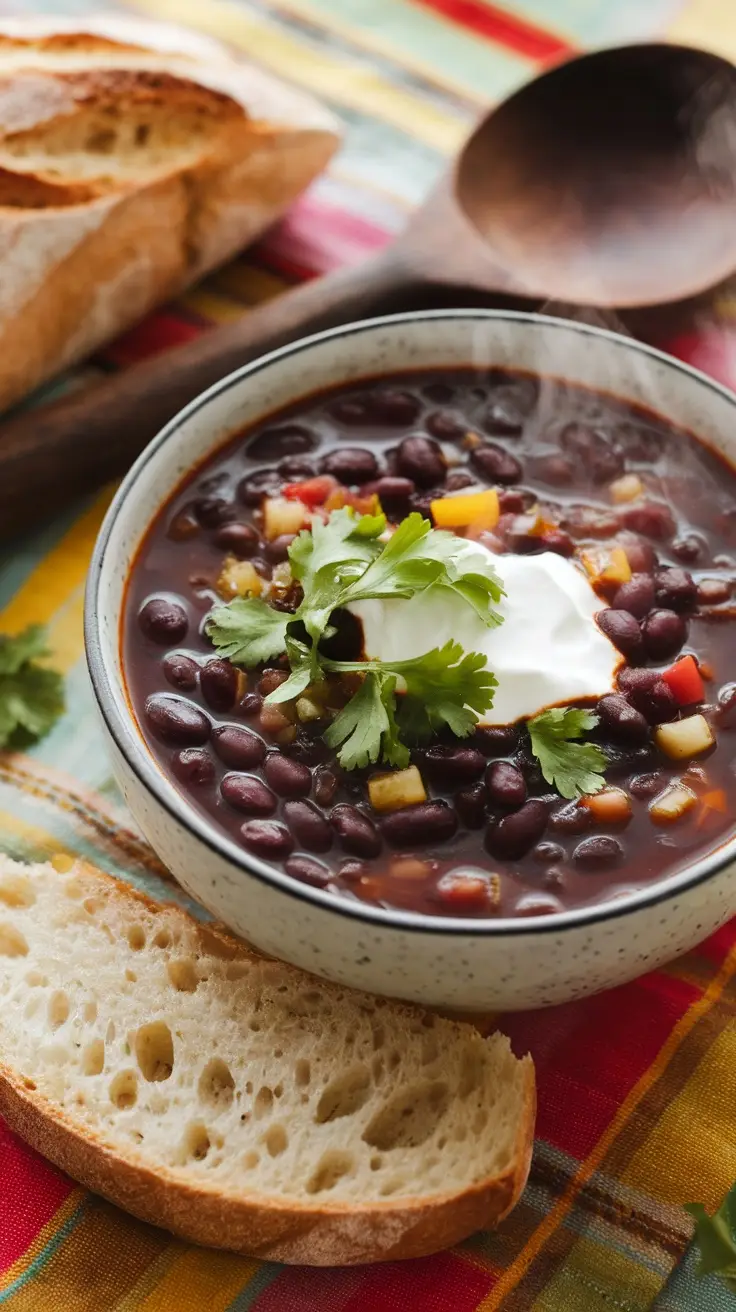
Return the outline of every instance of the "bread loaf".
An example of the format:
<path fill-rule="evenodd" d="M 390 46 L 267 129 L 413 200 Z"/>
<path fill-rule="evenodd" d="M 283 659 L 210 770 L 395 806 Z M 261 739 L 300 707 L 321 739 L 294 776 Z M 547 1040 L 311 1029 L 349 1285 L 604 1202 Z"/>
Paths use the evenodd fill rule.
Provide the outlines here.
<path fill-rule="evenodd" d="M 0 409 L 9 406 L 42 381 L 81 358 L 255 239 L 323 169 L 339 142 L 335 120 L 312 99 L 284 85 L 257 68 L 232 58 L 215 42 L 157 24 L 109 18 L 83 30 L 54 20 L 0 20 Z"/>
<path fill-rule="evenodd" d="M 79 862 L 26 866 L 0 858 L 0 1114 L 28 1142 L 79 1181 L 142 1218 L 196 1242 L 287 1262 L 332 1265 L 425 1255 L 497 1223 L 517 1202 L 528 1173 L 534 1124 L 534 1074 L 530 1059 L 517 1060 L 500 1033 L 484 1038 L 471 1026 L 349 991 L 256 955 L 229 935 L 198 924 L 178 908 L 155 905 L 135 890 Z"/>

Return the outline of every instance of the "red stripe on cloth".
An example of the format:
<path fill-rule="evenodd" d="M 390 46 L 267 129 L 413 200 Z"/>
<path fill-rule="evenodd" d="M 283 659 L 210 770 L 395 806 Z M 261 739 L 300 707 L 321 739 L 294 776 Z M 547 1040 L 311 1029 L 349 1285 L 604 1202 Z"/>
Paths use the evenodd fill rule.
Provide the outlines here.
<path fill-rule="evenodd" d="M 518 54 L 539 62 L 548 62 L 574 53 L 574 47 L 560 37 L 537 26 L 506 10 L 480 0 L 419 0 L 425 7 L 478 34 L 502 45 Z"/>
<path fill-rule="evenodd" d="M 101 356 L 105 361 L 120 367 L 131 365 L 160 352 L 184 343 L 199 335 L 205 325 L 200 326 L 176 312 L 159 311 L 152 314 L 105 349 Z"/>
<path fill-rule="evenodd" d="M 721 964 L 733 947 L 736 940 L 736 921 L 731 920 L 696 949 L 697 955 L 717 965 Z"/>
<path fill-rule="evenodd" d="M 699 994 L 693 985 L 664 973 L 653 973 L 633 983 L 580 1002 L 536 1012 L 504 1017 L 503 1025 L 518 1053 L 530 1051 L 536 1063 L 539 1105 L 536 1135 L 580 1160 L 588 1155 L 610 1122 L 624 1098 L 649 1067 L 678 1020 Z"/>
<path fill-rule="evenodd" d="M 736 387 L 736 332 L 732 326 L 727 325 L 710 327 L 704 327 L 697 332 L 684 333 L 663 343 L 656 343 L 669 353 L 709 375 L 730 388 Z"/>
<path fill-rule="evenodd" d="M 4 1123 L 0 1120 L 0 1177 L 6 1205 L 0 1207 L 0 1272 L 9 1269 L 20 1259 L 73 1190 L 73 1184 L 34 1152 L 16 1139 Z"/>
<path fill-rule="evenodd" d="M 352 212 L 327 203 L 314 197 L 306 196 L 293 206 L 283 220 L 272 228 L 261 246 L 268 258 L 287 260 L 294 266 L 299 266 L 312 274 L 320 274 L 344 265 L 358 262 L 384 245 L 391 236 L 385 228 Z"/>
<path fill-rule="evenodd" d="M 424 1312 L 474 1312 L 493 1286 L 495 1277 L 491 1272 L 470 1264 L 454 1253 L 446 1252 L 431 1258 L 384 1265 L 365 1269 L 319 1269 L 300 1267 L 284 1269 L 274 1282 L 254 1301 L 253 1312 L 403 1312 L 416 1309 Z"/>

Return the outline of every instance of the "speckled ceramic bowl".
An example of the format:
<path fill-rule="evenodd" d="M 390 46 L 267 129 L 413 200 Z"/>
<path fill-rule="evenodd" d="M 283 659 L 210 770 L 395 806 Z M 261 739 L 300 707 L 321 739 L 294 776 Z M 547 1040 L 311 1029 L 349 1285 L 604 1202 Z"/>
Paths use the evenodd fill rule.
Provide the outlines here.
<path fill-rule="evenodd" d="M 191 466 L 224 443 L 237 429 L 319 388 L 398 369 L 472 365 L 536 369 L 652 406 L 673 422 L 693 430 L 722 451 L 736 457 L 736 396 L 661 353 L 605 331 L 526 314 L 459 311 L 406 315 L 361 323 L 304 340 L 259 360 L 227 378 L 194 402 L 167 426 L 141 456 L 121 486 L 102 527 L 90 570 L 86 603 L 86 647 L 92 681 L 109 740 L 114 767 L 128 805 L 151 844 L 186 890 L 213 914 L 264 951 L 335 980 L 373 992 L 451 1008 L 509 1010 L 558 1003 L 626 981 L 692 947 L 736 912 L 736 840 L 729 841 L 687 870 L 620 900 L 533 920 L 435 918 L 348 901 L 297 882 L 246 853 L 197 812 L 151 757 L 130 710 L 121 671 L 119 628 L 126 577 L 138 545 L 153 517 Z"/>

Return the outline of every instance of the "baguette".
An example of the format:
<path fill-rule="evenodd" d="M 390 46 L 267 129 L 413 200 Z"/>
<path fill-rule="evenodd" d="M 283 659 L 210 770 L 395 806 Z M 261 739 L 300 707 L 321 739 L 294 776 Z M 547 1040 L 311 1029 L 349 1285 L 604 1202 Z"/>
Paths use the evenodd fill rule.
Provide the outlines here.
<path fill-rule="evenodd" d="M 259 69 L 229 56 L 216 42 L 158 24 L 114 17 L 80 27 L 51 19 L 4 19 L 0 19 L 0 410 L 19 399 L 36 385 L 84 356 L 248 244 L 273 222 L 326 165 L 340 140 L 336 120 L 308 96 L 291 89 Z"/>
<path fill-rule="evenodd" d="M 176 906 L 155 904 L 135 890 L 81 862 L 25 866 L 2 857 L 0 864 L 0 1113 L 15 1131 L 72 1177 L 139 1217 L 195 1242 L 289 1263 L 341 1265 L 428 1255 L 502 1219 L 517 1202 L 528 1175 L 533 1135 L 535 1095 L 532 1059 L 517 1060 L 501 1033 L 484 1039 L 472 1026 L 350 991 L 258 955 L 218 928 L 199 924 Z"/>

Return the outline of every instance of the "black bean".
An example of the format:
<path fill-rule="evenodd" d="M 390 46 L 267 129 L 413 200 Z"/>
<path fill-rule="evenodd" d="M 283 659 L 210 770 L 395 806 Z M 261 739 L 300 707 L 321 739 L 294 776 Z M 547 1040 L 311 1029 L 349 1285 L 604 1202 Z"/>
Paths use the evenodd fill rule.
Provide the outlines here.
<path fill-rule="evenodd" d="M 534 847 L 541 838 L 546 828 L 549 814 L 547 805 L 541 799 L 530 799 L 518 810 L 488 825 L 485 835 L 485 846 L 492 856 L 503 859 L 518 860 Z"/>
<path fill-rule="evenodd" d="M 276 461 L 285 456 L 299 455 L 314 449 L 318 443 L 318 437 L 307 428 L 298 424 L 290 423 L 265 429 L 248 443 L 245 453 L 249 459 Z"/>
<path fill-rule="evenodd" d="M 592 826 L 594 821 L 593 815 L 589 808 L 578 801 L 569 801 L 552 812 L 549 818 L 549 828 L 556 833 L 576 835 L 584 832 Z"/>
<path fill-rule="evenodd" d="M 678 560 L 690 564 L 697 562 L 704 554 L 706 550 L 706 543 L 695 534 L 687 534 L 674 540 L 671 545 L 671 550 Z"/>
<path fill-rule="evenodd" d="M 261 779 L 254 775 L 234 773 L 227 773 L 221 781 L 220 790 L 223 797 L 234 808 L 255 816 L 267 816 L 273 814 L 277 806 L 277 798 Z"/>
<path fill-rule="evenodd" d="M 396 389 L 387 389 L 373 394 L 373 409 L 376 416 L 382 423 L 394 425 L 409 425 L 415 422 L 420 412 L 421 405 L 417 397 L 407 392 Z"/>
<path fill-rule="evenodd" d="M 225 712 L 232 708 L 236 699 L 238 688 L 238 672 L 230 662 L 224 659 L 217 658 L 207 662 L 200 672 L 200 684 L 203 696 L 208 705 L 217 712 Z"/>
<path fill-rule="evenodd" d="M 483 419 L 483 428 L 491 435 L 512 437 L 520 435 L 523 430 L 525 416 L 519 404 L 513 396 L 504 391 L 500 391 L 496 396 L 492 397 Z"/>
<path fill-rule="evenodd" d="M 404 513 L 408 510 L 409 500 L 416 490 L 413 480 L 403 477 L 386 475 L 376 481 L 375 490 L 383 508 L 388 514 Z"/>
<path fill-rule="evenodd" d="M 446 782 L 450 785 L 460 785 L 474 781 L 482 774 L 485 764 L 485 759 L 480 751 L 471 746 L 434 746 L 421 753 L 421 764 L 431 779 Z"/>
<path fill-rule="evenodd" d="M 488 792 L 491 803 L 502 808 L 517 809 L 527 800 L 527 786 L 523 773 L 517 766 L 505 761 L 493 761 L 486 769 L 485 779 Z"/>
<path fill-rule="evenodd" d="M 312 802 L 302 800 L 285 802 L 283 809 L 284 818 L 298 844 L 309 851 L 318 852 L 326 852 L 331 848 L 333 841 L 333 832 L 327 819 Z"/>
<path fill-rule="evenodd" d="M 268 820 L 251 820 L 242 825 L 240 832 L 243 843 L 253 854 L 275 861 L 284 860 L 293 850 L 293 840 L 287 829 L 279 823 Z"/>
<path fill-rule="evenodd" d="M 254 527 L 248 524 L 236 522 L 223 525 L 214 533 L 214 541 L 217 547 L 230 553 L 239 559 L 247 559 L 251 557 L 258 551 L 260 544 L 260 538 Z"/>
<path fill-rule="evenodd" d="M 200 745 L 206 742 L 210 734 L 210 722 L 204 713 L 192 703 L 167 694 L 155 694 L 148 697 L 145 704 L 145 717 L 150 727 L 157 737 L 164 742 L 180 745 Z"/>
<path fill-rule="evenodd" d="M 457 831 L 458 821 L 455 811 L 448 803 L 442 800 L 434 800 L 398 810 L 384 817 L 381 827 L 384 835 L 391 846 L 399 848 L 414 847 L 422 848 L 451 839 Z"/>
<path fill-rule="evenodd" d="M 262 707 L 263 701 L 262 697 L 256 692 L 246 692 L 242 698 L 238 707 L 240 714 L 247 718 L 257 715 L 260 711 Z"/>
<path fill-rule="evenodd" d="M 641 800 L 647 800 L 657 795 L 664 788 L 666 781 L 664 774 L 658 771 L 653 771 L 633 776 L 630 780 L 628 785 L 630 793 L 635 797 Z"/>
<path fill-rule="evenodd" d="M 671 511 L 666 504 L 658 502 L 646 502 L 627 508 L 621 511 L 624 526 L 629 529 L 657 541 L 665 541 L 675 533 L 676 525 Z"/>
<path fill-rule="evenodd" d="M 647 741 L 649 737 L 649 726 L 643 714 L 632 706 L 622 694 L 610 694 L 600 699 L 597 705 L 597 711 L 604 728 L 611 736 L 622 741 L 638 743 Z"/>
<path fill-rule="evenodd" d="M 358 857 L 369 858 L 377 856 L 381 849 L 381 837 L 373 821 L 354 806 L 343 803 L 334 807 L 330 815 L 330 822 L 337 833 L 344 850 Z"/>
<path fill-rule="evenodd" d="M 258 688 L 262 696 L 267 696 L 273 692 L 287 680 L 289 676 L 286 670 L 269 667 L 264 670 L 259 681 Z"/>
<path fill-rule="evenodd" d="M 368 867 L 358 860 L 342 861 L 338 869 L 338 876 L 349 883 L 356 882 L 365 877 L 368 873 Z"/>
<path fill-rule="evenodd" d="M 284 756 L 277 752 L 273 752 L 267 757 L 264 769 L 265 776 L 269 784 L 280 796 L 289 797 L 307 796 L 311 788 L 312 778 L 310 769 L 300 762 Z"/>
<path fill-rule="evenodd" d="M 162 670 L 167 682 L 172 686 L 182 691 L 189 691 L 196 687 L 199 673 L 199 666 L 193 659 L 180 653 L 170 653 L 162 660 Z"/>
<path fill-rule="evenodd" d="M 314 777 L 314 797 L 319 806 L 327 807 L 332 803 L 339 787 L 339 781 L 337 777 L 331 770 L 321 767 L 316 770 Z"/>
<path fill-rule="evenodd" d="M 171 540 L 177 542 L 187 541 L 196 536 L 200 531 L 200 526 L 197 520 L 192 504 L 190 502 L 176 512 L 169 523 L 167 530 L 167 537 Z"/>
<path fill-rule="evenodd" d="M 634 574 L 642 573 L 647 574 L 653 571 L 657 562 L 656 554 L 650 542 L 639 534 L 623 528 L 617 536 L 618 544 L 623 548 L 631 569 Z"/>
<path fill-rule="evenodd" d="M 606 745 L 605 753 L 607 758 L 606 771 L 608 779 L 623 778 L 633 773 L 646 771 L 652 768 L 655 760 L 655 753 L 652 743 L 640 744 L 618 745 L 609 741 Z"/>
<path fill-rule="evenodd" d="M 138 614 L 138 624 L 144 636 L 158 645 L 165 646 L 181 642 L 186 635 L 188 628 L 188 617 L 184 606 L 178 602 L 164 597 L 154 597 L 144 603 Z"/>
<path fill-rule="evenodd" d="M 311 886 L 321 888 L 326 887 L 331 878 L 331 871 L 322 863 L 309 857 L 298 855 L 289 858 L 284 865 L 285 872 L 291 877 Z"/>
<path fill-rule="evenodd" d="M 452 402 L 455 396 L 455 389 L 449 384 L 442 381 L 426 384 L 423 389 L 424 395 L 431 401 L 436 404 L 448 404 Z"/>
<path fill-rule="evenodd" d="M 642 636 L 647 654 L 653 659 L 662 660 L 677 654 L 686 640 L 688 631 L 687 623 L 681 616 L 671 609 L 659 609 L 650 613 L 642 627 Z"/>
<path fill-rule="evenodd" d="M 468 433 L 468 423 L 462 418 L 441 410 L 431 413 L 425 420 L 425 425 L 428 433 L 437 440 L 451 442 L 462 441 Z"/>
<path fill-rule="evenodd" d="M 724 685 L 719 689 L 717 714 L 718 722 L 723 729 L 730 730 L 736 728 L 736 683 L 732 682 Z"/>
<path fill-rule="evenodd" d="M 518 740 L 518 732 L 513 726 L 499 726 L 481 725 L 476 727 L 471 740 L 474 746 L 487 757 L 498 757 L 510 754 L 516 747 Z"/>
<path fill-rule="evenodd" d="M 278 465 L 278 473 L 285 481 L 303 481 L 311 479 L 316 476 L 317 470 L 315 463 L 304 456 L 295 455 L 284 458 Z"/>
<path fill-rule="evenodd" d="M 243 770 L 254 770 L 265 760 L 266 747 L 262 739 L 248 729 L 237 725 L 230 724 L 216 727 L 212 734 L 212 744 L 217 755 L 228 766 Z"/>
<path fill-rule="evenodd" d="M 710 579 L 702 579 L 699 583 L 697 589 L 697 598 L 700 605 L 707 606 L 714 606 L 719 605 L 729 600 L 732 590 L 732 586 L 729 581 L 712 578 Z"/>
<path fill-rule="evenodd" d="M 625 459 L 623 450 L 603 432 L 580 423 L 573 423 L 565 426 L 560 435 L 560 441 L 563 448 L 581 466 L 588 477 L 596 484 L 607 482 L 619 476 L 625 468 Z"/>
<path fill-rule="evenodd" d="M 595 871 L 609 868 L 623 860 L 624 854 L 623 845 L 615 838 L 605 835 L 594 835 L 582 840 L 573 850 L 572 858 L 576 865 L 587 870 Z"/>
<path fill-rule="evenodd" d="M 476 481 L 470 473 L 462 469 L 453 469 L 447 475 L 445 482 L 445 487 L 448 492 L 459 491 L 476 485 Z"/>
<path fill-rule="evenodd" d="M 348 426 L 361 425 L 371 422 L 372 416 L 369 405 L 368 398 L 358 395 L 339 398 L 328 407 L 329 414 L 340 423 Z"/>
<path fill-rule="evenodd" d="M 532 852 L 533 859 L 541 865 L 552 865 L 564 860 L 565 852 L 561 845 L 548 840 L 538 843 Z"/>
<path fill-rule="evenodd" d="M 644 716 L 650 724 L 658 724 L 671 719 L 678 711 L 679 705 L 673 692 L 657 671 L 646 670 L 640 672 L 649 676 L 648 682 L 643 680 L 636 682 L 627 679 L 626 695 L 628 699 Z M 621 676 L 619 676 L 619 684 L 623 687 Z"/>
<path fill-rule="evenodd" d="M 534 476 L 556 487 L 567 487 L 575 482 L 575 468 L 571 460 L 561 455 L 553 454 L 539 457 L 534 461 L 533 470 Z"/>
<path fill-rule="evenodd" d="M 540 547 L 544 550 L 550 551 L 565 557 L 573 556 L 575 549 L 575 545 L 571 537 L 563 529 L 546 529 L 539 537 Z"/>
<path fill-rule="evenodd" d="M 231 499 L 220 496 L 207 495 L 197 498 L 193 504 L 194 512 L 199 523 L 204 527 L 210 529 L 215 529 L 227 523 L 234 522 L 237 517 L 237 508 Z"/>
<path fill-rule="evenodd" d="M 182 749 L 176 753 L 172 759 L 172 766 L 174 774 L 183 782 L 189 785 L 198 787 L 205 786 L 213 782 L 215 775 L 215 769 L 213 761 L 205 749 L 200 747 Z"/>
<path fill-rule="evenodd" d="M 306 726 L 299 727 L 294 741 L 282 749 L 289 758 L 305 766 L 309 767 L 318 765 L 330 758 L 331 754 L 329 749 L 320 735 L 324 728 L 324 721 L 315 721 Z"/>
<path fill-rule="evenodd" d="M 561 901 L 552 895 L 540 893 L 527 893 L 520 898 L 515 907 L 515 915 L 526 918 L 555 914 L 560 912 L 564 909 Z"/>
<path fill-rule="evenodd" d="M 655 602 L 655 588 L 654 581 L 650 575 L 645 573 L 634 573 L 629 581 L 621 585 L 617 590 L 611 604 L 616 609 L 627 611 L 638 619 L 643 619 L 653 607 Z"/>
<path fill-rule="evenodd" d="M 482 827 L 486 817 L 487 792 L 484 784 L 480 782 L 459 790 L 454 794 L 453 802 L 461 823 L 468 829 L 477 829 Z"/>
<path fill-rule="evenodd" d="M 242 479 L 238 485 L 237 491 L 239 499 L 244 505 L 258 507 L 266 496 L 276 496 L 281 486 L 281 480 L 274 469 L 269 468 L 256 471 Z"/>
<path fill-rule="evenodd" d="M 658 570 L 655 577 L 656 589 L 656 600 L 658 605 L 679 612 L 688 612 L 695 608 L 697 601 L 697 586 L 692 577 L 686 570 L 678 567 L 671 567 Z"/>
<path fill-rule="evenodd" d="M 446 471 L 446 463 L 440 446 L 434 439 L 423 436 L 409 436 L 400 443 L 397 454 L 397 465 L 399 474 L 410 479 L 420 488 L 428 488 L 443 482 Z"/>
<path fill-rule="evenodd" d="M 364 483 L 378 476 L 378 462 L 373 452 L 361 447 L 340 447 L 326 455 L 320 463 L 320 472 L 332 476 L 345 485 L 355 485 Z"/>
<path fill-rule="evenodd" d="M 502 447 L 491 442 L 472 449 L 470 460 L 471 464 L 481 476 L 489 482 L 511 484 L 519 482 L 522 478 L 523 470 L 521 463 L 518 459 Z"/>
<path fill-rule="evenodd" d="M 294 541 L 297 535 L 292 533 L 288 533 L 279 535 L 268 543 L 265 548 L 265 555 L 268 561 L 273 564 L 285 562 L 288 558 L 289 549 Z"/>
<path fill-rule="evenodd" d="M 595 617 L 599 627 L 613 643 L 622 654 L 628 656 L 635 656 L 641 652 L 643 646 L 640 625 L 634 616 L 627 611 L 609 608 L 597 613 Z"/>

